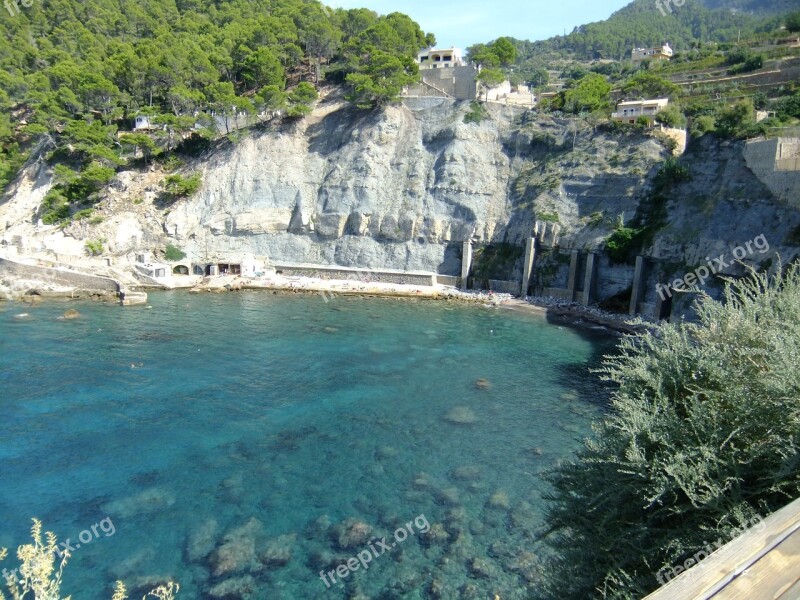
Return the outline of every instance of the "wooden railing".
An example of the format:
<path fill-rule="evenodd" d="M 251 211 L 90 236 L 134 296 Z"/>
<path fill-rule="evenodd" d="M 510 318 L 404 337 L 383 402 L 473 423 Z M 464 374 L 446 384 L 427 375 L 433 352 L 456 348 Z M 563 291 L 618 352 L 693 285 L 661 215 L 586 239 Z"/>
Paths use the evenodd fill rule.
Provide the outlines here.
<path fill-rule="evenodd" d="M 644 600 L 797 600 L 800 596 L 800 498 L 764 519 L 758 526 L 753 527 L 676 577 Z"/>

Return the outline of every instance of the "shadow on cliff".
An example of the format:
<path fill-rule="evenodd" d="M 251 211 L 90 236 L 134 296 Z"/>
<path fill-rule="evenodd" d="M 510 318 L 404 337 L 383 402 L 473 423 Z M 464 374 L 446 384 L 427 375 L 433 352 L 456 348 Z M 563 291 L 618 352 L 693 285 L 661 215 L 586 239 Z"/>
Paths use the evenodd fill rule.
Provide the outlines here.
<path fill-rule="evenodd" d="M 319 122 L 308 126 L 307 135 L 309 142 L 309 151 L 323 156 L 327 156 L 339 150 L 351 140 L 355 130 L 377 126 L 381 120 L 381 113 L 380 109 L 372 110 L 363 110 L 349 105 L 327 115 Z"/>

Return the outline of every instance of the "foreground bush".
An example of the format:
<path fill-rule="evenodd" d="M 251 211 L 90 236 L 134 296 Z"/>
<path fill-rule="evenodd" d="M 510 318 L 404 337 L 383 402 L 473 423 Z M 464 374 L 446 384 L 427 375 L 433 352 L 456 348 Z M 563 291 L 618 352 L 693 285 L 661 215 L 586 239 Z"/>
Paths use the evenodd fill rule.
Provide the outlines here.
<path fill-rule="evenodd" d="M 796 367 L 800 350 L 800 270 L 794 265 L 781 276 L 751 275 L 726 287 L 724 304 L 703 296 L 698 305 L 698 323 L 662 324 L 649 333 L 622 341 L 620 355 L 606 359 L 603 378 L 616 384 L 611 414 L 595 427 L 595 438 L 588 441 L 575 462 L 561 465 L 547 476 L 553 486 L 547 532 L 549 541 L 560 557 L 550 565 L 546 596 L 561 598 L 639 598 L 658 587 L 657 573 L 661 568 L 680 564 L 718 538 L 729 542 L 739 529 L 780 508 L 800 495 L 800 372 Z"/>
<path fill-rule="evenodd" d="M 46 532 L 42 537 L 42 523 L 34 518 L 31 532 L 33 543 L 20 546 L 16 552 L 21 565 L 10 573 L 4 568 L 5 586 L 12 600 L 71 600 L 71 595 L 62 599 L 60 590 L 62 575 L 70 555 L 68 551 L 60 552 L 56 536 L 51 532 Z M 142 599 L 154 598 L 158 600 L 173 600 L 181 587 L 177 584 L 170 582 L 149 592 Z M 117 581 L 112 600 L 126 600 L 128 596 L 124 584 Z M 8 557 L 7 549 L 0 547 L 0 563 Z M 6 600 L 4 593 L 0 590 L 0 600 Z M 60 563 L 56 564 L 57 555 L 62 557 Z"/>

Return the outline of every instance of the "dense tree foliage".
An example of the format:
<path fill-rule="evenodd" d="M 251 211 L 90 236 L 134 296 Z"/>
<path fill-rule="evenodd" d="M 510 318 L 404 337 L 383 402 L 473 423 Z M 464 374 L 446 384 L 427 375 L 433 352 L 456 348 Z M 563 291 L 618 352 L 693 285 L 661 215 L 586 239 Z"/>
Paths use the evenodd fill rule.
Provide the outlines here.
<path fill-rule="evenodd" d="M 306 115 L 317 96 L 314 86 L 329 71 L 341 82 L 350 74 L 355 99 L 362 105 L 378 105 L 395 99 L 401 88 L 418 75 L 413 59 L 419 50 L 436 41 L 408 17 L 397 12 L 383 17 L 367 9 L 329 9 L 316 0 L 169 0 L 59 0 L 22 6 L 12 15 L 0 10 L 0 143 L 0 189 L 4 189 L 26 158 L 43 155 L 68 164 L 77 172 L 90 167 L 112 169 L 134 156 L 148 159 L 162 149 L 171 149 L 196 128 L 214 129 L 221 123 L 221 132 L 205 131 L 207 136 L 227 133 L 237 116 L 285 109 L 290 117 Z M 147 115 L 153 128 L 149 133 L 131 133 L 117 140 L 117 131 L 131 130 L 136 115 Z M 64 195 L 68 202 L 92 202 L 92 197 L 81 198 Z M 55 203 L 61 216 L 69 213 L 60 200 Z M 154 138 L 157 143 L 150 146 L 145 137 Z"/>
<path fill-rule="evenodd" d="M 571 33 L 536 42 L 512 40 L 518 51 L 517 65 L 523 66 L 556 57 L 570 57 L 582 60 L 603 59 L 625 60 L 630 58 L 631 49 L 637 47 L 654 46 L 668 41 L 677 51 L 686 51 L 698 42 L 731 42 L 741 38 L 746 39 L 758 32 L 774 30 L 782 19 L 776 15 L 794 8 L 793 0 L 782 0 L 760 3 L 749 2 L 747 10 L 732 12 L 729 7 L 742 3 L 735 0 L 686 2 L 682 7 L 672 6 L 672 12 L 662 15 L 652 0 L 634 0 L 631 4 L 614 13 L 608 20 L 576 27 Z"/>
<path fill-rule="evenodd" d="M 621 91 L 626 97 L 633 98 L 660 98 L 664 97 L 673 98 L 680 96 L 682 92 L 679 86 L 655 74 L 647 72 L 641 72 L 636 74 L 624 81 L 621 87 Z"/>
<path fill-rule="evenodd" d="M 716 540 L 730 541 L 736 530 L 780 508 L 800 494 L 800 371 L 795 367 L 800 347 L 800 271 L 792 266 L 783 277 L 751 276 L 728 286 L 723 303 L 702 297 L 698 323 L 663 324 L 640 338 L 622 341 L 621 355 L 607 360 L 604 376 L 616 385 L 611 414 L 596 426 L 596 434 L 574 462 L 559 466 L 548 476 L 554 487 L 548 519 L 550 538 L 559 555 L 549 570 L 552 598 L 640 598 L 659 585 L 657 574 L 661 568 L 683 564 Z"/>
<path fill-rule="evenodd" d="M 487 44 L 477 44 L 467 48 L 468 59 L 472 62 L 487 67 L 510 66 L 515 62 L 517 55 L 517 49 L 512 38 L 502 37 Z"/>

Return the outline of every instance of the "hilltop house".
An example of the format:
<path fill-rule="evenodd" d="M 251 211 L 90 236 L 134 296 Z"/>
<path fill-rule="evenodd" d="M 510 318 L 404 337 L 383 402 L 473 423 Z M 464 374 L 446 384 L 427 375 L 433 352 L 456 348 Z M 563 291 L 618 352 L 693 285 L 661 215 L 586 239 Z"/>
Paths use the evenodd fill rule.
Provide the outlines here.
<path fill-rule="evenodd" d="M 656 114 L 665 108 L 669 103 L 669 98 L 660 98 L 658 99 L 623 101 L 618 103 L 616 112 L 612 112 L 612 120 L 625 123 L 634 124 L 639 117 L 644 116 L 648 118 L 651 124 L 654 120 Z"/>
<path fill-rule="evenodd" d="M 669 61 L 673 55 L 673 49 L 666 43 L 660 47 L 648 48 L 636 48 L 631 51 L 631 60 L 634 64 L 638 64 L 646 60 L 665 60 Z"/>
<path fill-rule="evenodd" d="M 477 82 L 478 68 L 474 65 L 465 63 L 461 49 L 454 47 L 445 49 L 429 48 L 418 53 L 417 57 L 422 83 L 409 86 L 404 90 L 403 95 L 407 97 L 426 97 L 453 98 L 461 100 L 475 100 L 477 96 Z"/>
<path fill-rule="evenodd" d="M 443 49 L 429 48 L 418 53 L 417 60 L 420 69 L 426 69 L 447 68 L 465 65 L 461 49 L 454 47 L 447 49 Z"/>

